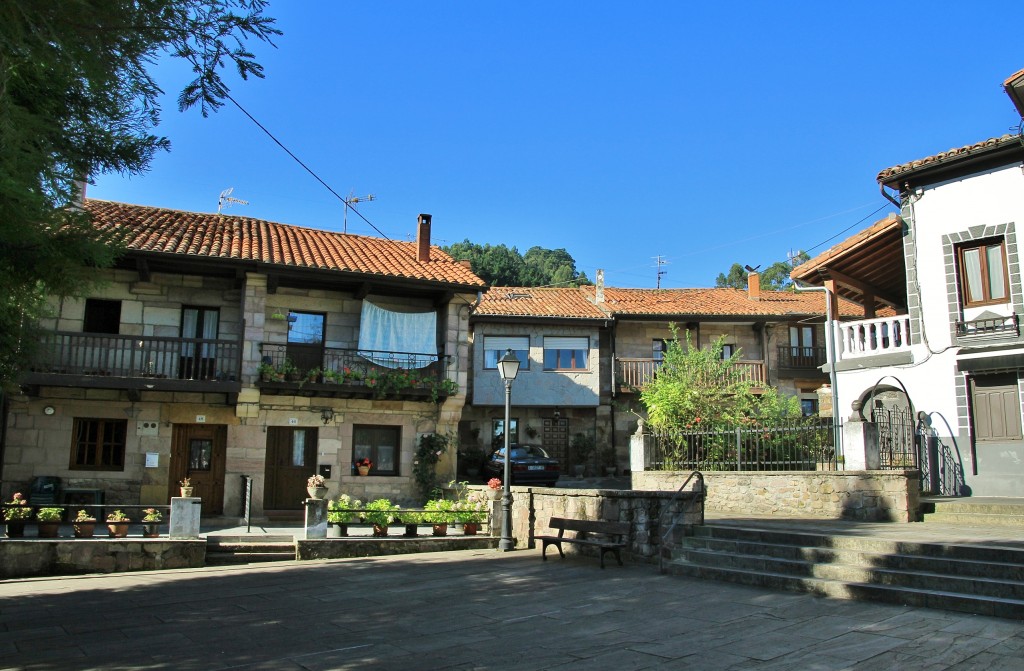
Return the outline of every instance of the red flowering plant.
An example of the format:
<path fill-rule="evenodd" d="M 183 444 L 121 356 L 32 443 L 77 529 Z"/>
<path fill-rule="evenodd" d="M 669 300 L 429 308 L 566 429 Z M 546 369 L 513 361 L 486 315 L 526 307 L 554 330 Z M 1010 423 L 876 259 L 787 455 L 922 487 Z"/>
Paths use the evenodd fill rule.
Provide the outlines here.
<path fill-rule="evenodd" d="M 488 487 L 493 490 L 499 490 L 502 486 L 502 481 L 498 478 L 495 477 L 490 479 L 487 483 Z"/>
<path fill-rule="evenodd" d="M 4 518 L 9 521 L 17 521 L 30 519 L 32 515 L 32 509 L 27 505 L 27 501 L 20 492 L 14 493 L 12 499 L 4 510 Z"/>
<path fill-rule="evenodd" d="M 367 457 L 363 457 L 365 458 L 358 459 L 354 461 L 355 468 L 364 467 L 371 468 L 373 465 L 372 461 Z"/>

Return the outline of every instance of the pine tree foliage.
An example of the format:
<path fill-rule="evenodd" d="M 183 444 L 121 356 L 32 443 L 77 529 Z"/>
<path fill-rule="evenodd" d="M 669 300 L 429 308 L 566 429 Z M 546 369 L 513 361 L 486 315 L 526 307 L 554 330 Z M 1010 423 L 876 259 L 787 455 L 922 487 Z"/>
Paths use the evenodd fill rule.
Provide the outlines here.
<path fill-rule="evenodd" d="M 549 286 L 570 287 L 593 284 L 585 274 L 576 270 L 575 259 L 564 249 L 549 250 L 538 246 L 531 247 L 524 256 L 514 247 L 510 248 L 503 244 L 496 245 L 471 243 L 468 239 L 443 248 L 453 258 L 470 261 L 473 272 L 491 286 Z"/>

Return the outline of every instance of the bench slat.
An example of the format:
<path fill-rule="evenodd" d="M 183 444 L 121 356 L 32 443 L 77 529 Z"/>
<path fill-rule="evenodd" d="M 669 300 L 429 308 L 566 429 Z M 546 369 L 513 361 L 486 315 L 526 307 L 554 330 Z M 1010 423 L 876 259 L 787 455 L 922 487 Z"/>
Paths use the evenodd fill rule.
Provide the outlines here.
<path fill-rule="evenodd" d="M 624 535 L 629 533 L 630 525 L 628 522 L 617 522 L 594 520 L 582 520 L 552 517 L 549 522 L 550 528 L 560 529 L 564 531 L 572 531 L 616 535 L 620 534 Z"/>

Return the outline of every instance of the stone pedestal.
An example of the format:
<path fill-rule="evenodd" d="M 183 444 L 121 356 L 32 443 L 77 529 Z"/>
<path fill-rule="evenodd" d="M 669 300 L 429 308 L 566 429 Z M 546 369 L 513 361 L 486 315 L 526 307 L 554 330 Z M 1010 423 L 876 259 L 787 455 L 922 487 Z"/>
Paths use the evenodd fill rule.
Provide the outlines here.
<path fill-rule="evenodd" d="M 327 509 L 328 501 L 325 499 L 315 499 L 309 498 L 304 501 L 305 507 L 305 539 L 323 539 L 327 537 Z"/>
<path fill-rule="evenodd" d="M 199 538 L 200 527 L 201 499 L 197 497 L 172 497 L 169 521 L 169 538 L 174 539 L 195 539 Z"/>
<path fill-rule="evenodd" d="M 843 449 L 845 460 L 845 470 L 849 471 L 870 470 L 878 470 L 880 466 L 880 452 L 878 427 L 875 423 L 864 421 L 856 421 L 852 418 L 843 425 Z"/>

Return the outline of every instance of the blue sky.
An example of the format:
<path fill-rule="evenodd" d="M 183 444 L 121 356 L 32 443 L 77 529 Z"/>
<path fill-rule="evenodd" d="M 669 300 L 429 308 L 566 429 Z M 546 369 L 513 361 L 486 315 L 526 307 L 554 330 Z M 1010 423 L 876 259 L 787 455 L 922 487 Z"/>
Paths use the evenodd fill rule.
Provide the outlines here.
<path fill-rule="evenodd" d="M 655 257 L 666 259 L 661 287 L 707 287 L 734 262 L 767 266 L 795 250 L 812 248 L 812 255 L 894 210 L 880 195 L 874 175 L 884 168 L 1006 133 L 1021 122 L 1000 83 L 1024 64 L 1024 51 L 1009 29 L 1021 14 L 1017 2 L 810 3 L 546 2 L 484 3 L 277 1 L 268 8 L 284 32 L 274 47 L 252 45 L 268 77 L 243 83 L 228 73 L 233 97 L 341 195 L 377 198 L 357 208 L 390 239 L 412 239 L 418 213 L 432 213 L 434 243 L 472 242 L 566 249 L 590 278 L 603 267 L 609 286 L 655 287 Z M 158 81 L 167 93 L 160 133 L 172 140 L 172 152 L 158 155 L 144 176 L 99 175 L 89 197 L 214 213 L 219 193 L 229 187 L 250 204 L 232 206 L 226 213 L 341 231 L 344 206 L 230 103 L 206 120 L 195 110 L 178 114 L 174 99 L 189 74 L 171 59 L 159 65 Z M 377 235 L 366 223 L 349 213 L 348 232 Z"/>

